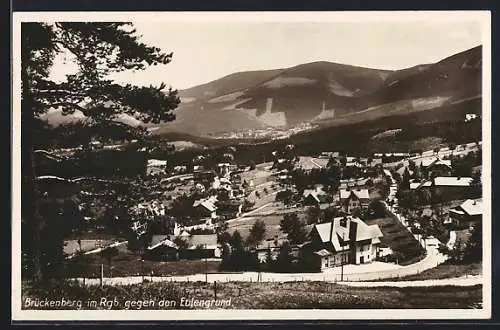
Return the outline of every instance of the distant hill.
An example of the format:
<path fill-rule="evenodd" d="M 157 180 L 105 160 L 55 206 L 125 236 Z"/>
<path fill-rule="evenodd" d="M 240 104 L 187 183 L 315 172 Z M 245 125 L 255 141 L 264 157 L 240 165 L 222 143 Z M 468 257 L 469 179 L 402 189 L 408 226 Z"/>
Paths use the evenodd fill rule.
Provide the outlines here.
<path fill-rule="evenodd" d="M 243 129 L 290 126 L 306 122 L 329 124 L 335 126 L 375 119 L 386 116 L 404 115 L 454 104 L 459 101 L 481 97 L 482 45 L 469 50 L 459 53 L 432 64 L 423 64 L 397 71 L 379 70 L 327 62 L 315 62 L 284 69 L 236 73 L 211 82 L 179 92 L 185 101 L 180 106 L 178 110 L 179 119 L 160 128 L 157 132 L 183 131 L 198 135 Z"/>
<path fill-rule="evenodd" d="M 154 134 L 187 133 L 193 136 L 204 136 L 241 130 L 281 127 L 288 128 L 305 122 L 327 127 L 340 126 L 356 123 L 373 121 L 379 118 L 410 115 L 418 120 L 419 116 L 443 118 L 457 120 L 463 117 L 462 111 L 440 111 L 439 109 L 455 109 L 454 105 L 470 100 L 480 100 L 474 103 L 478 108 L 470 109 L 470 112 L 480 112 L 481 101 L 482 45 L 446 58 L 436 63 L 419 64 L 413 67 L 395 71 L 372 69 L 328 62 L 313 62 L 282 69 L 235 73 L 204 84 L 180 91 L 181 103 L 176 112 L 176 121 L 155 126 Z M 81 120 L 83 116 L 64 116 L 54 111 L 45 116 L 52 123 Z M 132 125 L 142 124 L 133 118 L 124 115 L 117 120 Z"/>
<path fill-rule="evenodd" d="M 199 101 L 210 99 L 214 97 L 228 94 L 249 88 L 259 83 L 267 80 L 281 73 L 285 69 L 276 69 L 274 70 L 251 71 L 234 73 L 213 81 L 187 89 L 179 91 L 180 97 L 187 99 Z"/>

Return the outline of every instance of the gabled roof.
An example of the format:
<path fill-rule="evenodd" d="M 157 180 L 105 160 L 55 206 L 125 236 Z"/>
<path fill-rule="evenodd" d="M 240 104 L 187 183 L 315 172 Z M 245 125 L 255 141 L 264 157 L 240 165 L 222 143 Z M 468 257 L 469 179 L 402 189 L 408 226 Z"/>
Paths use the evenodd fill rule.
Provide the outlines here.
<path fill-rule="evenodd" d="M 380 243 L 380 239 L 383 235 L 378 225 L 368 225 L 360 219 L 348 215 L 346 226 L 341 226 L 341 221 L 345 217 L 339 217 L 335 218 L 330 222 L 315 225 L 313 230 L 316 230 L 323 244 L 324 243 L 331 243 L 336 251 L 340 251 L 348 249 L 348 245 L 341 246 L 341 241 L 349 242 L 350 238 L 351 222 L 355 222 L 357 225 L 356 236 L 356 242 L 371 239 L 373 244 Z"/>
<path fill-rule="evenodd" d="M 340 199 L 342 200 L 350 198 L 352 194 L 358 198 L 361 199 L 365 199 L 365 200 L 370 198 L 368 189 L 359 189 L 347 190 L 341 189 L 340 192 Z"/>
<path fill-rule="evenodd" d="M 450 187 L 452 186 L 461 187 L 465 187 L 470 186 L 471 183 L 473 179 L 470 177 L 435 177 L 434 180 L 435 186 L 445 187 L 446 186 Z M 432 185 L 432 180 L 422 182 L 417 188 L 414 189 L 419 189 L 423 187 L 431 187 Z M 409 188 L 413 189 L 411 183 Z"/>
<path fill-rule="evenodd" d="M 331 255 L 331 253 L 327 250 L 325 249 L 320 250 L 313 253 L 319 256 L 324 257 Z"/>
<path fill-rule="evenodd" d="M 470 186 L 471 183 L 473 179 L 470 177 L 437 177 L 434 179 L 436 187 L 437 186 Z"/>
<path fill-rule="evenodd" d="M 194 234 L 196 235 L 191 235 L 187 240 L 187 241 L 189 245 L 189 249 L 194 249 L 198 247 L 199 246 L 203 246 L 207 248 L 216 248 L 217 246 L 217 235 L 215 234 L 206 234 L 202 235 Z"/>
<path fill-rule="evenodd" d="M 422 156 L 427 156 L 434 155 L 434 151 L 432 150 L 428 150 L 423 152 L 422 151 Z"/>
<path fill-rule="evenodd" d="M 321 186 L 318 186 L 314 189 L 305 189 L 303 193 L 303 197 L 306 198 L 309 196 L 311 196 L 316 200 L 319 202 L 320 202 L 319 196 L 325 195 L 326 193 Z"/>
<path fill-rule="evenodd" d="M 203 207 L 212 212 L 216 210 L 217 208 L 214 203 L 215 203 L 215 200 L 212 198 L 207 198 L 209 199 L 197 200 L 193 203 L 193 207 L 197 207 L 201 205 Z"/>
<path fill-rule="evenodd" d="M 155 249 L 160 246 L 167 246 L 178 250 L 178 246 L 173 242 L 168 239 L 168 235 L 153 235 L 151 245 L 146 249 L 151 250 Z"/>
<path fill-rule="evenodd" d="M 308 189 L 309 190 L 305 190 L 303 194 L 304 199 L 307 199 L 309 196 L 313 198 L 314 198 L 319 204 L 320 200 L 316 191 Z"/>
<path fill-rule="evenodd" d="M 419 185 L 415 188 L 413 189 L 419 189 L 423 187 L 431 187 L 432 185 L 432 181 L 428 180 L 429 181 L 424 181 L 418 184 Z M 412 184 L 410 184 L 410 188 L 412 189 Z"/>
<path fill-rule="evenodd" d="M 410 182 L 410 189 L 413 190 L 419 188 L 419 187 L 421 184 L 421 182 Z"/>
<path fill-rule="evenodd" d="M 468 199 L 459 206 L 460 209 L 470 216 L 479 215 L 483 214 L 482 203 L 482 199 L 473 200 L 469 199 Z"/>
<path fill-rule="evenodd" d="M 167 165 L 167 161 L 166 160 L 152 159 L 148 159 L 147 162 L 147 166 L 165 166 Z"/>
<path fill-rule="evenodd" d="M 440 158 L 436 157 L 434 158 L 426 158 L 422 159 L 422 163 L 421 163 L 423 167 L 427 167 L 431 166 L 442 165 L 447 167 L 450 168 L 452 167 L 451 162 L 451 160 L 441 160 Z"/>

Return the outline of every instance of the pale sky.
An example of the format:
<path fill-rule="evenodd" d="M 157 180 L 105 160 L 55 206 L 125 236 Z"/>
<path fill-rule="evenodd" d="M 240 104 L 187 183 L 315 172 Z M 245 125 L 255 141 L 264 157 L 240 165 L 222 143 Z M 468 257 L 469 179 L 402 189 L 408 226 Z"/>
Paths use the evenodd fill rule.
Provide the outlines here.
<path fill-rule="evenodd" d="M 481 27 L 477 21 L 446 21 L 438 23 L 435 19 L 431 21 L 365 22 L 320 22 L 316 23 L 302 22 L 224 22 L 138 22 L 134 23 L 138 33 L 143 35 L 142 41 L 174 53 L 172 62 L 165 66 L 157 66 L 135 73 L 128 72 L 116 76 L 117 81 L 134 83 L 140 85 L 158 84 L 162 81 L 176 89 L 183 89 L 211 81 L 232 73 L 242 71 L 284 68 L 315 61 L 327 61 L 373 68 L 388 69 L 401 69 L 420 64 L 436 62 L 446 57 L 481 44 Z M 58 66 L 58 76 L 68 70 Z"/>

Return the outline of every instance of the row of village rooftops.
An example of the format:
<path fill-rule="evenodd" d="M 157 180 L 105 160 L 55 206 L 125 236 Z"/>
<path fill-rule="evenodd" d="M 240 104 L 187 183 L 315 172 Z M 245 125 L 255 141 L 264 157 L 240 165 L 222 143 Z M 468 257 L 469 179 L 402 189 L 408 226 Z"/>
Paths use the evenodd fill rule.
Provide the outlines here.
<path fill-rule="evenodd" d="M 351 216 L 334 217 L 330 222 L 314 225 L 309 234 L 307 242 L 299 245 L 292 246 L 292 252 L 304 265 L 313 270 L 320 270 L 331 267 L 335 267 L 343 263 L 360 264 L 367 263 L 377 260 L 377 258 L 390 253 L 390 249 L 381 248 L 380 245 L 383 235 L 378 225 L 368 225 L 359 218 Z M 200 258 L 220 258 L 222 245 L 218 243 L 216 234 L 192 234 L 185 230 L 176 227 L 173 233 L 169 234 L 153 235 L 152 240 L 147 249 L 145 257 L 158 260 L 169 260 L 183 258 L 193 259 Z M 443 223 L 451 228 L 466 228 L 476 226 L 482 222 L 483 205 L 481 199 L 468 200 L 449 210 L 449 216 Z M 260 261 L 265 262 L 270 254 L 275 259 L 279 253 L 280 243 L 276 236 L 275 238 L 264 241 L 253 249 Z M 181 238 L 186 243 L 184 248 L 174 243 L 177 238 Z M 424 210 L 420 216 L 435 216 L 428 210 Z"/>
<path fill-rule="evenodd" d="M 363 178 L 355 178 L 357 179 L 341 180 L 341 184 L 338 198 L 329 198 L 329 194 L 323 190 L 323 185 L 320 184 L 311 189 L 305 189 L 302 196 L 304 205 L 320 205 L 335 200 L 340 202 L 339 205 L 345 212 L 350 212 L 354 209 L 361 207 L 367 207 L 370 201 L 370 195 L 368 189 L 365 188 L 369 179 Z M 448 196 L 463 196 L 470 187 L 473 180 L 471 177 L 436 176 L 422 181 L 410 181 L 410 190 L 436 189 L 441 195 Z M 207 221 L 193 226 L 193 228 L 204 228 L 211 225 L 210 219 L 217 219 L 222 214 L 218 214 L 218 203 L 217 196 L 211 196 L 204 199 L 198 200 L 194 202 L 193 207 L 201 217 L 206 217 Z M 227 203 L 223 203 L 225 218 L 238 217 L 242 211 L 242 206 L 241 199 L 234 197 L 231 181 L 226 178 L 213 177 L 212 188 L 219 189 L 224 189 L 228 191 L 231 200 L 230 207 L 226 207 Z M 440 160 L 437 158 L 429 162 L 423 162 L 422 165 L 432 170 L 436 173 L 449 175 L 451 170 L 451 162 L 446 160 Z M 385 169 L 384 172 L 386 176 L 392 176 L 389 170 Z"/>
<path fill-rule="evenodd" d="M 252 186 L 254 182 L 243 182 L 237 172 L 232 172 L 233 167 L 227 163 L 223 163 L 216 172 L 207 171 L 196 173 L 191 177 L 194 182 L 194 190 L 200 193 L 204 193 L 210 190 L 211 194 L 204 198 L 198 199 L 193 202 L 190 214 L 190 221 L 182 226 L 175 223 L 175 230 L 177 233 L 183 230 L 189 231 L 199 229 L 214 229 L 215 224 L 215 220 L 224 220 L 240 216 L 242 212 L 246 188 Z M 145 233 L 147 222 L 147 218 L 153 216 L 166 216 L 166 209 L 164 202 L 156 201 L 145 203 L 139 203 L 135 209 L 135 213 L 146 216 L 145 218 L 134 223 L 132 228 L 139 236 Z M 177 185 L 183 185 L 182 182 Z"/>
<path fill-rule="evenodd" d="M 407 152 L 395 152 L 377 153 L 373 153 L 373 157 L 377 158 L 386 157 L 393 157 L 414 158 L 431 156 L 438 155 L 449 155 L 454 152 L 458 152 L 465 151 L 468 149 L 473 149 L 479 146 L 482 146 L 482 141 L 472 142 L 464 144 L 457 145 L 453 150 L 448 147 L 443 147 L 438 150 L 427 150 L 420 153 L 415 152 L 411 153 Z M 337 151 L 323 151 L 320 156 L 323 157 L 339 157 L 344 156 L 344 153 Z M 351 162 L 359 158 L 357 157 L 346 157 L 347 162 Z"/>
<path fill-rule="evenodd" d="M 309 234 L 306 242 L 292 247 L 292 253 L 309 269 L 317 271 L 342 264 L 362 264 L 374 261 L 381 256 L 380 246 L 383 235 L 378 225 L 368 225 L 359 218 L 351 216 L 335 217 L 329 222 L 314 225 Z M 154 235 L 146 253 L 146 257 L 158 260 L 168 260 L 184 258 L 220 258 L 222 246 L 218 243 L 216 234 L 190 234 L 186 230 L 176 235 Z M 264 242 L 252 249 L 261 262 L 265 262 L 269 254 L 275 260 L 279 252 L 280 243 L 276 239 L 268 242 Z M 173 242 L 179 237 L 186 242 L 184 248 Z"/>
<path fill-rule="evenodd" d="M 415 159 L 422 158 L 423 163 L 430 161 L 427 157 L 431 157 L 436 156 L 441 157 L 453 155 L 455 153 L 461 154 L 476 148 L 482 146 L 482 141 L 477 142 L 473 142 L 456 146 L 453 150 L 448 147 L 444 147 L 437 150 L 428 150 L 421 153 L 406 153 L 400 152 L 374 153 L 372 157 L 360 157 L 346 156 L 346 166 L 355 166 L 360 167 L 364 165 L 369 166 L 375 166 L 383 163 L 383 158 L 408 159 Z M 148 159 L 147 166 L 147 175 L 163 174 L 167 166 L 167 160 L 153 159 Z M 238 166 L 229 162 L 223 162 L 217 164 L 218 171 L 223 171 L 227 173 L 232 170 L 235 170 Z M 329 151 L 325 151 L 320 154 L 319 159 L 324 159 L 337 158 L 344 156 L 342 152 Z M 188 172 L 187 166 L 183 165 L 178 165 L 173 168 L 173 174 L 180 174 Z M 277 157 L 279 152 L 274 151 L 272 155 L 278 158 L 274 161 L 278 164 L 287 163 L 289 159 Z M 295 151 L 295 146 L 290 144 L 285 146 L 284 151 Z M 199 165 L 194 165 L 193 171 L 204 171 L 203 166 Z M 194 163 L 198 162 L 204 158 L 203 154 L 193 158 Z M 228 159 L 234 159 L 231 153 L 227 153 Z"/>
<path fill-rule="evenodd" d="M 328 222 L 314 225 L 309 234 L 306 242 L 292 247 L 292 253 L 308 268 L 314 270 L 320 270 L 348 263 L 353 264 L 362 264 L 371 262 L 391 251 L 380 247 L 381 240 L 383 235 L 378 225 L 368 225 L 360 218 L 349 215 L 335 218 Z M 216 234 L 191 234 L 185 230 L 177 231 L 172 234 L 162 235 L 154 235 L 151 243 L 147 249 L 147 257 L 160 260 L 186 258 L 217 258 L 221 256 L 221 250 L 222 246 L 218 243 Z M 483 210 L 482 199 L 468 200 L 449 210 L 449 215 L 444 223 L 451 228 L 461 228 L 474 227 L 481 223 Z M 275 239 L 270 239 L 253 248 L 259 260 L 264 263 L 270 254 L 274 260 L 279 253 L 280 243 L 276 236 Z M 180 247 L 173 242 L 178 236 L 186 242 L 186 247 Z M 426 215 L 424 210 L 422 216 Z"/>

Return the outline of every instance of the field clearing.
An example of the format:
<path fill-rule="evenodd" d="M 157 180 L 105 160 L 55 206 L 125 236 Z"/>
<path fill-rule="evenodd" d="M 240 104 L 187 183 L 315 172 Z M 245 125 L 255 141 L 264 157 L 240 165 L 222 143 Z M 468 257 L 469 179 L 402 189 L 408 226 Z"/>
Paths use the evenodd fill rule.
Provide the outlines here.
<path fill-rule="evenodd" d="M 482 285 L 466 287 L 446 286 L 407 288 L 392 288 L 388 287 L 370 288 L 362 288 L 348 287 L 331 283 L 316 282 L 258 283 L 242 282 L 217 283 L 217 299 L 231 301 L 224 309 L 465 309 L 482 308 Z M 128 300 L 139 301 L 154 301 L 150 306 L 141 308 L 150 310 L 159 309 L 188 309 L 179 306 L 181 297 L 186 297 L 202 300 L 214 299 L 214 283 L 195 282 L 185 283 L 146 283 L 124 286 L 84 287 L 68 283 L 55 283 L 42 287 L 35 287 L 32 283 L 24 282 L 22 286 L 22 297 L 23 301 L 28 297 L 32 299 L 43 299 L 48 296 L 55 300 L 63 298 L 67 300 L 95 300 L 100 301 L 102 297 L 116 298 L 119 303 L 109 309 L 124 309 L 128 308 L 122 303 Z M 154 303 L 168 299 L 177 303 L 167 308 Z M 106 307 L 97 305 L 88 309 L 106 309 Z M 201 309 L 212 308 L 222 308 L 213 306 L 197 307 Z M 60 309 L 73 309 L 68 307 Z"/>
<path fill-rule="evenodd" d="M 297 165 L 297 166 L 307 170 L 323 168 L 327 168 L 326 167 L 329 161 L 329 159 L 301 156 Z"/>
<path fill-rule="evenodd" d="M 229 224 L 228 233 L 233 234 L 237 229 L 242 237 L 246 239 L 253 224 L 258 220 L 262 220 L 266 225 L 266 231 L 264 240 L 269 239 L 273 239 L 276 235 L 280 238 L 285 236 L 280 229 L 280 222 L 284 217 L 281 215 L 270 215 L 266 216 L 258 216 L 246 217 L 236 221 Z"/>
<path fill-rule="evenodd" d="M 256 168 L 253 170 L 247 171 L 240 174 L 241 176 L 242 181 L 246 180 L 248 182 L 253 181 L 254 185 L 256 186 L 272 180 L 272 172 L 268 170 L 261 168 Z"/>

